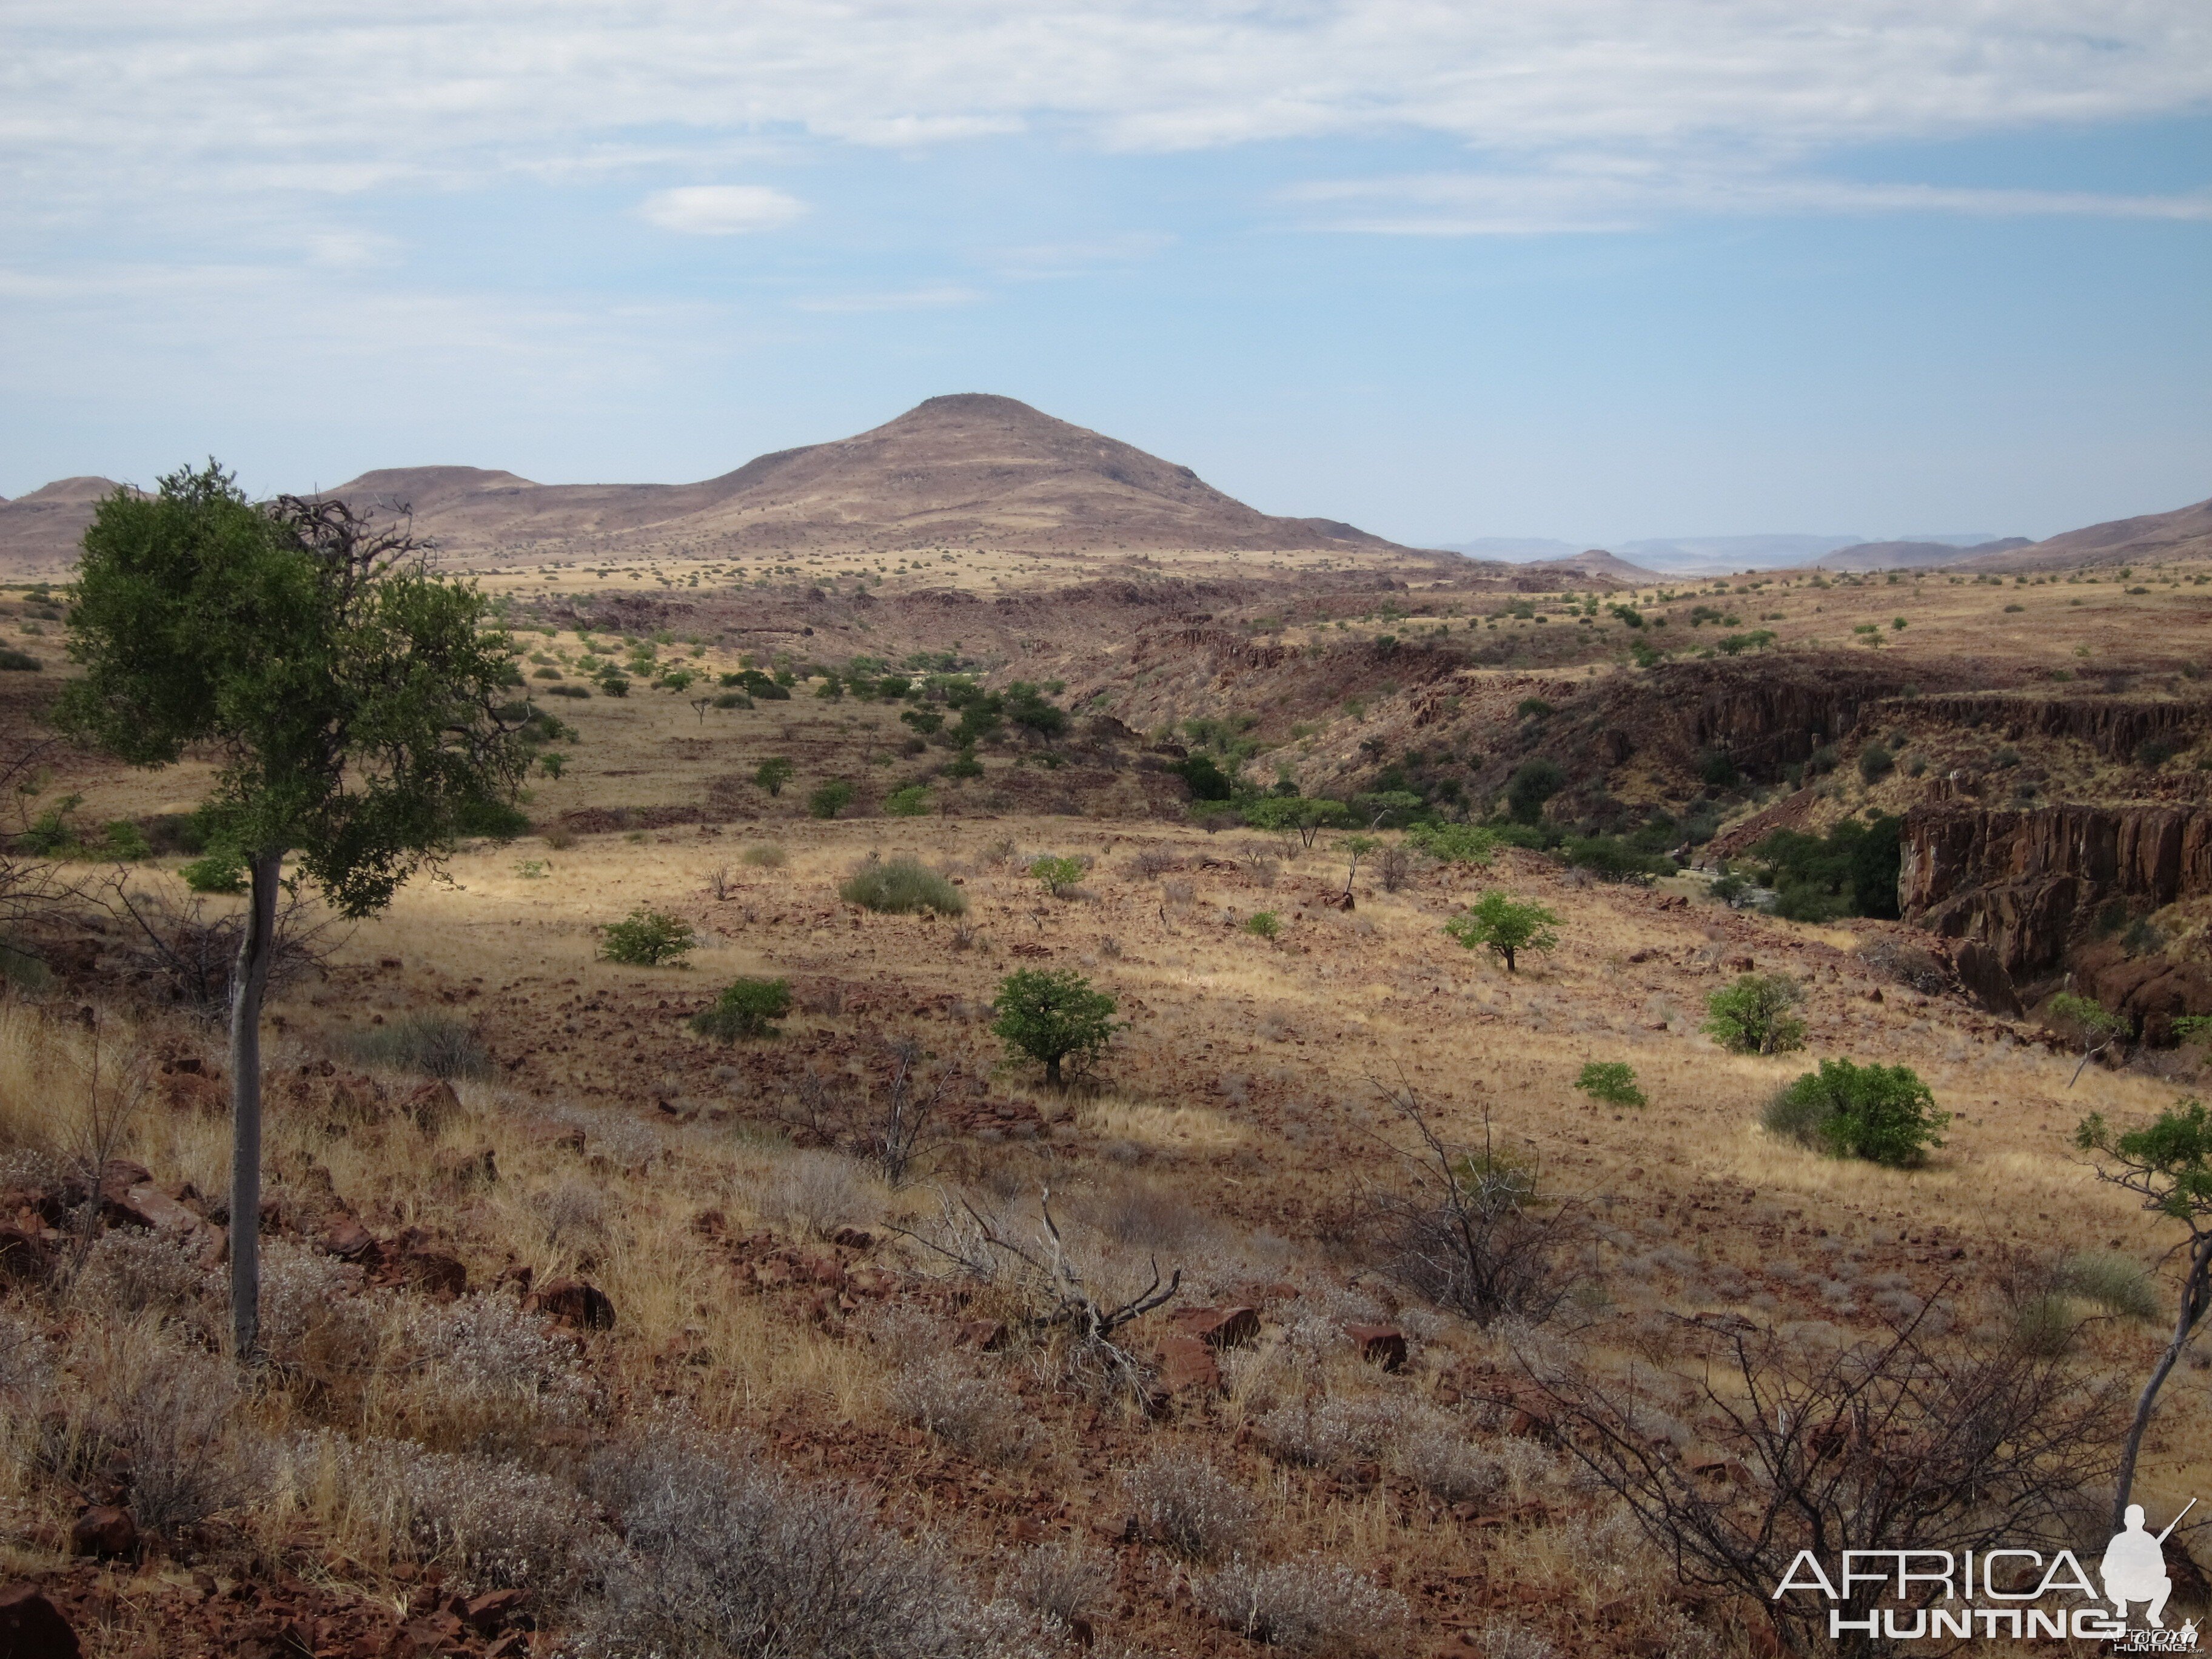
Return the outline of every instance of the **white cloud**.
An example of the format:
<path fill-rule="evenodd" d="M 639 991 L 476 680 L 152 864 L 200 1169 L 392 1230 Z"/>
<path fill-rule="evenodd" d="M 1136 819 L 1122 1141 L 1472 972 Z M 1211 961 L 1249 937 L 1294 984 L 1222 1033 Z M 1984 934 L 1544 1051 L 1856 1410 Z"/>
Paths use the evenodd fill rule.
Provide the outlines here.
<path fill-rule="evenodd" d="M 1354 134 L 1433 133 L 1484 151 L 1538 156 L 1571 149 L 1802 156 L 1825 147 L 2151 117 L 2212 105 L 2212 13 L 2198 0 L 681 0 L 613 9 L 599 0 L 13 0 L 0 27 L 0 173 L 18 200 L 86 200 L 89 185 L 121 179 L 138 191 L 238 187 L 252 176 L 303 191 L 644 165 L 785 135 L 905 149 L 1049 125 L 1097 148 L 1164 150 Z"/>
<path fill-rule="evenodd" d="M 1547 168 L 1311 182 L 1283 193 L 1312 228 L 1368 234 L 1441 236 L 1585 234 L 1642 229 L 1666 219 L 1689 215 L 1834 215 L 1910 212 L 1984 216 L 2070 216 L 2212 221 L 2212 191 L 2153 196 L 1875 183 L 1735 167 L 1660 165 L 1617 156 L 1562 157 Z"/>
<path fill-rule="evenodd" d="M 826 295 L 802 298 L 792 302 L 797 310 L 824 313 L 853 313 L 936 308 L 975 303 L 984 296 L 971 287 L 944 286 L 901 291 Z"/>
<path fill-rule="evenodd" d="M 682 234 L 721 235 L 773 229 L 793 222 L 805 212 L 805 204 L 781 191 L 761 185 L 702 185 L 663 189 L 648 195 L 640 205 L 640 216 L 658 228 Z"/>

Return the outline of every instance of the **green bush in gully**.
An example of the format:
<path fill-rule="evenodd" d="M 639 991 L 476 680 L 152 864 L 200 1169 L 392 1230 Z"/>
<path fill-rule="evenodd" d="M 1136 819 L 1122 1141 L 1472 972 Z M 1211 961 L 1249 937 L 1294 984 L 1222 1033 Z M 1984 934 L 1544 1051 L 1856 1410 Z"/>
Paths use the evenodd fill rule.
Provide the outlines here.
<path fill-rule="evenodd" d="M 787 980 L 742 978 L 725 988 L 713 1004 L 691 1018 L 689 1025 L 695 1033 L 725 1042 L 768 1038 L 781 1035 L 774 1022 L 787 1015 L 793 1004 Z"/>
<path fill-rule="evenodd" d="M 1894 920 L 1898 914 L 1897 890 L 1901 858 L 1901 819 L 1884 814 L 1867 822 L 1850 818 L 1836 824 L 1826 837 L 1790 830 L 1775 830 L 1750 848 L 1749 859 L 1760 868 L 1760 883 L 1777 890 L 1774 914 L 1792 921 L 1820 921 L 1853 915 Z"/>
<path fill-rule="evenodd" d="M 1913 1167 L 1924 1163 L 1929 1149 L 1943 1146 L 1940 1133 L 1952 1115 L 1937 1109 L 1927 1085 L 1906 1066 L 1858 1065 L 1844 1060 L 1821 1060 L 1816 1072 L 1804 1073 L 1774 1096 L 1763 1114 L 1764 1125 L 1770 1132 L 1837 1157 L 1857 1158 L 1895 1168 Z"/>
<path fill-rule="evenodd" d="M 818 819 L 834 819 L 852 800 L 855 793 L 854 786 L 848 781 L 836 780 L 825 783 L 812 792 L 808 798 L 808 810 L 811 816 Z"/>

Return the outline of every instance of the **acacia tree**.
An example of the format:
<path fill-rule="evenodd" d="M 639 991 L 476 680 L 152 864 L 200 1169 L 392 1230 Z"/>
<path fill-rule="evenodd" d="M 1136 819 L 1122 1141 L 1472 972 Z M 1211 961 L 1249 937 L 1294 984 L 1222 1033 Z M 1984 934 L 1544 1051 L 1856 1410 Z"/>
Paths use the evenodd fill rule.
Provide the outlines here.
<path fill-rule="evenodd" d="M 64 728 L 133 765 L 161 769 L 192 750 L 212 750 L 222 767 L 203 811 L 215 844 L 237 855 L 250 874 L 250 896 L 230 997 L 234 1139 L 230 1210 L 234 1341 L 240 1359 L 251 1359 L 258 1346 L 261 1090 L 258 1036 L 288 855 L 338 914 L 354 919 L 380 910 L 412 872 L 440 861 L 473 810 L 514 800 L 529 758 L 520 730 L 528 705 L 503 705 L 516 677 L 508 636 L 482 626 L 488 605 L 475 586 L 436 575 L 405 519 L 380 524 L 337 501 L 288 497 L 255 505 L 214 462 L 167 476 L 149 498 L 119 491 L 102 502 L 86 533 L 70 619 L 70 654 L 85 671 L 59 706 Z"/>
<path fill-rule="evenodd" d="M 1444 930 L 1467 949 L 1486 948 L 1504 963 L 1509 973 L 1517 971 L 1517 955 L 1524 951 L 1547 953 L 1556 948 L 1559 939 L 1554 929 L 1559 918 L 1547 908 L 1531 902 L 1517 902 L 1500 891 L 1487 892 L 1476 904 L 1446 923 Z"/>
<path fill-rule="evenodd" d="M 2180 1225 L 2186 1233 L 2170 1253 L 2182 1256 L 2182 1285 L 2172 1335 L 2141 1391 L 2121 1455 L 2113 1510 L 2115 1528 L 2122 1524 L 2142 1440 L 2162 1386 L 2212 1305 L 2212 1116 L 2203 1103 L 2192 1099 L 2179 1103 L 2150 1123 L 2125 1132 L 2113 1128 L 2100 1114 L 2091 1114 L 2076 1127 L 2076 1147 L 2098 1156 L 2097 1177 L 2138 1195 L 2145 1210 Z"/>

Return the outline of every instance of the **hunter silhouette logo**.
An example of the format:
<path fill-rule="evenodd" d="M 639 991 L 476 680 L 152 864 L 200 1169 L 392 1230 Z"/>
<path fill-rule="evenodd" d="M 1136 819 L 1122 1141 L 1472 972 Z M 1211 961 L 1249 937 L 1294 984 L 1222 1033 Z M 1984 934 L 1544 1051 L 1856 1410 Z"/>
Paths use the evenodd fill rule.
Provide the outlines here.
<path fill-rule="evenodd" d="M 1829 1601 L 1828 1633 L 1832 1640 L 1855 1634 L 1893 1642 L 1964 1638 L 2112 1641 L 2116 1653 L 2197 1652 L 2198 1629 L 2192 1620 L 2168 1630 L 2162 1617 L 2174 1588 L 2162 1547 L 2197 1500 L 2192 1498 L 2160 1533 L 2148 1532 L 2143 1506 L 2130 1504 L 2098 1564 L 2102 1595 L 2072 1550 L 2002 1547 L 1960 1552 L 1918 1549 L 1846 1549 L 1837 1558 L 1834 1575 L 1812 1551 L 1801 1549 L 1773 1592 L 1775 1598 L 1810 1592 Z M 2142 1607 L 2143 1625 L 2129 1624 L 2130 1606 Z"/>
<path fill-rule="evenodd" d="M 2111 1539 L 2100 1566 L 2106 1593 L 2121 1621 L 2127 1620 L 2130 1602 L 2148 1601 L 2145 1618 L 2151 1628 L 2164 1629 L 2161 1614 L 2173 1587 L 2163 1559 L 2162 1545 L 2196 1501 L 2194 1498 L 2165 1529 L 2154 1537 L 2144 1530 L 2145 1511 L 2141 1504 L 2130 1504 L 2125 1510 L 2124 1530 Z"/>

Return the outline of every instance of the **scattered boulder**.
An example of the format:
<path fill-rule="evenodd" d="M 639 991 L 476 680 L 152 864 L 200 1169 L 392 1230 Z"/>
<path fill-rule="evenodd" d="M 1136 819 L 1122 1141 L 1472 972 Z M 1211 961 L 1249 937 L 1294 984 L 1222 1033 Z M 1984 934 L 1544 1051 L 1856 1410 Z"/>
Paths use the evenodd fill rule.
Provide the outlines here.
<path fill-rule="evenodd" d="M 1180 1334 L 1171 1334 L 1162 1337 L 1159 1346 L 1159 1383 L 1168 1394 L 1218 1392 L 1223 1383 L 1213 1351 L 1200 1338 Z"/>
<path fill-rule="evenodd" d="M 1260 1319 L 1256 1310 L 1246 1305 L 1221 1308 L 1188 1308 L 1171 1315 L 1170 1322 L 1186 1335 L 1195 1337 L 1215 1349 L 1242 1346 L 1256 1340 L 1260 1333 Z"/>
<path fill-rule="evenodd" d="M 0 1653 L 7 1659 L 82 1659 L 82 1649 L 77 1637 L 65 1618 L 33 1583 L 17 1583 L 0 1587 Z"/>
<path fill-rule="evenodd" d="M 453 1149 L 441 1150 L 434 1159 L 433 1172 L 442 1183 L 465 1189 L 496 1184 L 499 1177 L 494 1148 L 483 1147 L 467 1154 Z"/>
<path fill-rule="evenodd" d="M 525 1310 L 542 1313 L 564 1325 L 587 1330 L 611 1329 L 616 1322 L 613 1304 L 604 1291 L 583 1281 L 571 1279 L 554 1281 L 532 1292 L 526 1300 Z"/>
<path fill-rule="evenodd" d="M 88 1507 L 71 1525 L 70 1536 L 71 1553 L 103 1559 L 116 1559 L 130 1555 L 137 1548 L 138 1534 L 135 1521 L 127 1510 L 110 1504 Z"/>
<path fill-rule="evenodd" d="M 1384 1370 L 1395 1372 L 1403 1367 L 1408 1357 L 1408 1344 L 1403 1332 L 1392 1326 L 1367 1323 L 1352 1323 L 1344 1328 L 1364 1362 L 1380 1364 Z"/>

